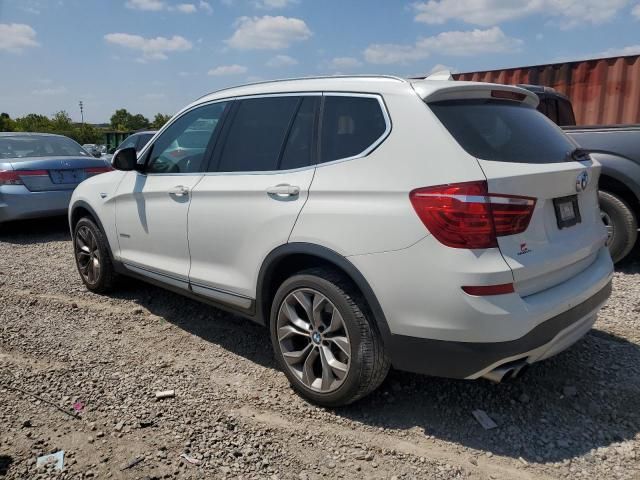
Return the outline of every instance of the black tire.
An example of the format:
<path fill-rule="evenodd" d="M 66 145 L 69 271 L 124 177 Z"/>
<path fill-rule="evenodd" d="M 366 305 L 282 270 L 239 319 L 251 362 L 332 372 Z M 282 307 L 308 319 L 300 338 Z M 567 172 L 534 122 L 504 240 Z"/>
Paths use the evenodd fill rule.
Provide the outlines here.
<path fill-rule="evenodd" d="M 295 391 L 310 402 L 327 407 L 335 407 L 347 405 L 365 396 L 377 388 L 385 379 L 390 366 L 380 335 L 363 297 L 346 276 L 335 270 L 328 268 L 315 268 L 300 272 L 286 280 L 279 288 L 273 300 L 270 316 L 270 333 L 277 363 L 287 377 Z M 277 332 L 277 319 L 282 304 L 289 294 L 301 288 L 319 292 L 329 300 L 341 315 L 349 339 L 351 355 L 348 370 L 342 384 L 335 390 L 327 393 L 315 391 L 307 387 L 291 370 L 284 359 Z"/>
<path fill-rule="evenodd" d="M 116 283 L 117 275 L 113 266 L 111 255 L 107 240 L 100 229 L 90 217 L 83 217 L 75 224 L 73 238 L 74 254 L 76 265 L 82 281 L 89 290 L 96 293 L 105 293 L 111 290 Z M 99 267 L 99 273 L 91 278 L 87 278 L 87 274 L 83 273 L 82 261 L 82 256 L 79 252 L 79 232 L 86 232 L 85 228 L 89 230 L 95 239 L 95 248 L 96 252 L 94 258 L 98 261 Z"/>
<path fill-rule="evenodd" d="M 638 232 L 638 225 L 637 220 L 633 212 L 627 203 L 619 197 L 614 194 L 604 191 L 599 191 L 599 202 L 603 220 L 609 231 L 609 236 L 608 245 L 614 264 L 622 261 L 632 250 L 637 240 Z"/>

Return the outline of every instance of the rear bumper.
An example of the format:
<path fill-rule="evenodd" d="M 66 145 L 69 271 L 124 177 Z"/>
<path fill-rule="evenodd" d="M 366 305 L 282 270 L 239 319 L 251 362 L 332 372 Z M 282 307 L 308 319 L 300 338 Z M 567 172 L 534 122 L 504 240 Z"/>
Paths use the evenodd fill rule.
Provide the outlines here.
<path fill-rule="evenodd" d="M 21 185 L 0 186 L 0 222 L 60 215 L 64 215 L 67 211 L 73 190 L 43 192 L 31 192 L 25 187 Z"/>
<path fill-rule="evenodd" d="M 401 370 L 436 376 L 464 379 L 474 379 L 482 376 L 502 365 L 519 360 L 531 363 L 548 358 L 564 350 L 580 339 L 589 331 L 596 319 L 598 311 L 611 294 L 612 286 L 610 281 L 606 286 L 584 302 L 542 323 L 522 337 L 515 340 L 503 342 L 486 342 L 478 343 L 435 340 L 399 335 L 392 335 L 387 339 L 386 346 L 394 367 Z"/>

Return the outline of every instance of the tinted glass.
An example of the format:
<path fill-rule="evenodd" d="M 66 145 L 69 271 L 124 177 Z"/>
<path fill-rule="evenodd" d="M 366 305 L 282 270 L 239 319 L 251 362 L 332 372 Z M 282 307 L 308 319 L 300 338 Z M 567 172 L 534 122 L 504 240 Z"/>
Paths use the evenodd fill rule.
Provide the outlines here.
<path fill-rule="evenodd" d="M 202 171 L 205 152 L 212 137 L 217 130 L 217 126 L 228 103 L 223 102 L 204 106 L 193 110 L 183 115 L 168 127 L 152 146 L 150 152 L 150 159 L 145 170 L 149 173 L 193 173 Z"/>
<path fill-rule="evenodd" d="M 304 97 L 288 136 L 286 145 L 280 163 L 280 169 L 283 170 L 299 168 L 311 165 L 313 156 L 313 136 L 314 132 L 316 107 L 320 97 Z"/>
<path fill-rule="evenodd" d="M 136 148 L 137 143 L 138 139 L 138 135 L 134 134 L 126 138 L 117 148 L 117 150 L 120 150 L 126 148 Z"/>
<path fill-rule="evenodd" d="M 4 136 L 0 137 L 0 158 L 50 157 L 61 156 L 75 156 L 90 157 L 89 153 L 85 150 L 76 142 L 66 137 L 29 135 L 22 136 Z"/>
<path fill-rule="evenodd" d="M 558 124 L 562 126 L 572 126 L 576 124 L 576 122 L 571 102 L 567 100 L 563 99 L 558 99 Z"/>
<path fill-rule="evenodd" d="M 145 145 L 149 142 L 154 135 L 154 133 L 142 133 L 137 135 L 138 139 L 137 140 L 136 150 L 138 151 L 142 150 Z"/>
<path fill-rule="evenodd" d="M 321 163 L 354 156 L 364 151 L 383 135 L 386 129 L 385 119 L 379 102 L 376 98 L 364 97 L 332 96 L 325 96 L 321 132 Z"/>
<path fill-rule="evenodd" d="M 542 114 L 532 107 L 515 102 L 488 100 L 459 100 L 433 103 L 429 105 L 443 124 L 463 148 L 470 154 L 481 159 L 506 162 L 525 163 L 552 163 L 565 161 L 567 156 L 575 147 L 565 134 L 552 122 Z"/>
<path fill-rule="evenodd" d="M 231 172 L 270 171 L 278 169 L 278 163 L 285 139 L 290 127 L 293 116 L 297 109 L 300 101 L 300 97 L 285 96 L 283 97 L 271 97 L 241 100 L 233 119 L 221 156 L 218 170 L 222 172 Z"/>

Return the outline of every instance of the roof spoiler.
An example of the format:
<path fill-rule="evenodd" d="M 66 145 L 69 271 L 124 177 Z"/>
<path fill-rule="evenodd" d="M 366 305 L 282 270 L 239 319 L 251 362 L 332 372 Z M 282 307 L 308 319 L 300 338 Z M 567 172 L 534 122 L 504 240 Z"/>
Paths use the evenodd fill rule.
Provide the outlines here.
<path fill-rule="evenodd" d="M 417 94 L 427 103 L 432 102 L 450 100 L 477 99 L 495 99 L 516 101 L 536 107 L 539 105 L 539 97 L 534 93 L 522 88 L 509 85 L 485 83 L 457 81 L 443 84 L 441 88 L 434 88 L 433 83 L 427 85 L 427 82 L 415 81 L 412 85 Z M 424 80 L 434 80 L 428 77 Z M 444 80 L 441 77 L 437 80 Z"/>

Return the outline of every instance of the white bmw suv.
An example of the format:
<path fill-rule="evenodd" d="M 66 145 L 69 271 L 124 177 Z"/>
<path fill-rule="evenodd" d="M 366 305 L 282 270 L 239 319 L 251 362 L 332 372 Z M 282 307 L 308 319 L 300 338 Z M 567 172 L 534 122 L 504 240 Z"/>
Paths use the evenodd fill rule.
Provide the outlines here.
<path fill-rule="evenodd" d="M 120 274 L 136 277 L 244 316 L 268 327 L 278 363 L 297 392 L 317 404 L 335 407 L 355 401 L 379 386 L 389 368 L 462 379 L 486 378 L 495 381 L 517 374 L 525 366 L 556 354 L 586 335 L 610 293 L 613 267 L 606 245 L 606 232 L 599 215 L 597 193 L 599 166 L 535 108 L 538 98 L 523 89 L 502 85 L 373 76 L 317 78 L 262 83 L 218 91 L 201 98 L 181 111 L 136 155 L 135 149 L 121 149 L 113 158 L 114 171 L 84 181 L 74 192 L 69 211 L 77 268 L 88 290 L 108 292 Z"/>

